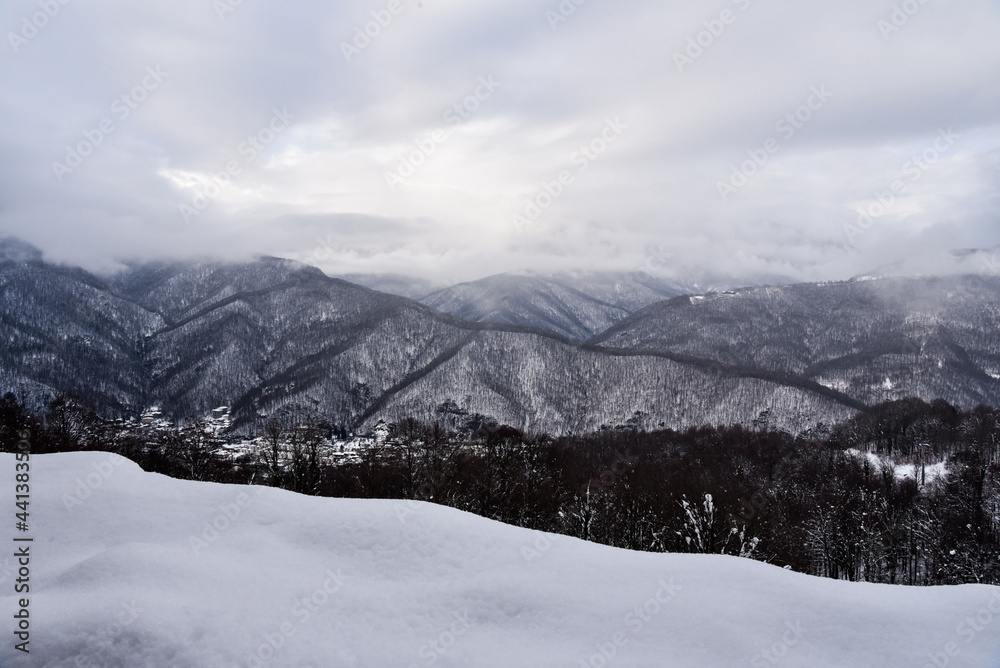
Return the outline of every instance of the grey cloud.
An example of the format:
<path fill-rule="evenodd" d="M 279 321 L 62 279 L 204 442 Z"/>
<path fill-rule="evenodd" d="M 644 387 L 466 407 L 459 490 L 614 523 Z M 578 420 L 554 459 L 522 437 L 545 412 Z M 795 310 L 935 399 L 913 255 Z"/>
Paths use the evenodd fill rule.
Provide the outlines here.
<path fill-rule="evenodd" d="M 558 10 L 559 2 L 402 0 L 403 10 L 348 63 L 341 49 L 387 2 L 242 3 L 220 21 L 210 1 L 97 2 L 70 2 L 25 44 L 1 54 L 0 233 L 23 237 L 57 259 L 107 267 L 122 259 L 214 254 L 229 258 L 269 252 L 309 259 L 331 272 L 409 272 L 435 280 L 521 270 L 634 269 L 669 248 L 671 273 L 800 279 L 844 278 L 883 267 L 914 274 L 957 270 L 950 249 L 996 246 L 1000 133 L 1000 13 L 995 2 L 927 3 L 885 40 L 877 22 L 892 15 L 894 2 L 795 3 L 781 2 L 654 3 L 648 0 L 585 3 L 552 30 L 546 12 Z M 849 245 L 844 227 L 946 126 L 963 138 L 924 173 L 877 223 Z M 775 136 L 781 147 L 728 202 L 721 201 L 717 185 Z M 61 184 L 51 166 L 107 117 L 115 128 Z M 240 174 L 189 225 L 178 212 L 231 160 L 239 161 Z M 563 170 L 573 170 L 574 180 L 526 231 L 510 222 Z M 403 186 L 392 192 L 384 179 L 435 128 L 448 133 Z M 630 128 L 582 172 L 574 162 L 575 151 L 595 140 L 608 117 L 624 118 Z M 296 116 L 290 127 L 250 161 L 239 153 L 241 143 L 264 128 L 276 107 Z M 802 106 L 813 86 L 827 86 L 835 96 L 786 139 L 775 122 Z M 503 85 L 457 126 L 444 121 L 445 110 L 464 99 L 487 74 Z M 727 8 L 734 20 L 680 73 L 674 59 Z M 149 65 L 170 75 L 122 120 L 111 106 L 141 83 Z M 16 33 L 37 4 L 13 1 L 0 10 L 0 29 Z"/>

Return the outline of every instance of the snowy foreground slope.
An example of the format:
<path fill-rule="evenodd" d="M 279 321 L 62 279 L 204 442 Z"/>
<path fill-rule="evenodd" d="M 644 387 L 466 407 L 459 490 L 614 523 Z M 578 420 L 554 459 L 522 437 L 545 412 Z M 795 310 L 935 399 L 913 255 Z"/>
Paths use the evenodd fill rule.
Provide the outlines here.
<path fill-rule="evenodd" d="M 12 650 L 12 560 L 0 556 L 1 666 L 139 666 L 442 667 L 719 666 L 1000 667 L 1000 589 L 981 586 L 923 589 L 845 583 L 809 577 L 730 557 L 635 553 L 511 527 L 448 509 L 421 503 L 309 498 L 278 490 L 179 481 L 143 472 L 129 461 L 99 452 L 39 456 L 32 459 L 32 654 L 28 658 Z M 13 496 L 13 455 L 0 455 L 0 485 Z"/>

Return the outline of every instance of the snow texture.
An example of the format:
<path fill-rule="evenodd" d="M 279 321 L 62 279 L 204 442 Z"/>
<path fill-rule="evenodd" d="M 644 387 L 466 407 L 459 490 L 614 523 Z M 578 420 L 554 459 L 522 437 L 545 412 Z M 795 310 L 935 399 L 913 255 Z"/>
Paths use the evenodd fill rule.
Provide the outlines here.
<path fill-rule="evenodd" d="M 721 667 L 744 666 L 921 668 L 927 666 L 1000 667 L 1000 588 L 989 587 L 910 588 L 823 580 L 734 557 L 637 553 L 516 528 L 431 504 L 386 500 L 347 500 L 304 497 L 280 490 L 182 481 L 143 472 L 131 462 L 102 452 L 37 456 L 32 461 L 32 655 L 15 653 L 9 629 L 0 648 L 1 666 L 200 667 L 228 666 L 349 667 Z M 4 626 L 11 627 L 13 563 L 0 559 Z M 13 492 L 14 456 L 1 455 L 0 488 Z"/>

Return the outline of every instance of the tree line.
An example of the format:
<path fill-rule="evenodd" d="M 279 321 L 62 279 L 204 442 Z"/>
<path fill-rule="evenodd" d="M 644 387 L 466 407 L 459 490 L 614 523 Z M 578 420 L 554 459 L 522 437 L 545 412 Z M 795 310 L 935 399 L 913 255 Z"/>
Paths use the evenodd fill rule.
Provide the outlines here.
<path fill-rule="evenodd" d="M 9 395 L 0 401 L 0 439 L 10 452 L 19 430 L 31 431 L 33 451 L 106 450 L 128 457 L 147 470 L 187 479 L 276 486 L 302 493 L 334 497 L 411 499 L 441 504 L 511 524 L 634 550 L 728 554 L 756 559 L 804 573 L 847 580 L 914 585 L 977 583 L 1000 584 L 1000 410 L 984 406 L 962 411 L 942 401 L 900 400 L 876 406 L 837 426 L 820 425 L 797 436 L 769 428 L 766 414 L 750 425 L 646 432 L 627 427 L 553 438 L 482 420 L 469 429 L 455 430 L 409 418 L 389 425 L 347 457 L 331 458 L 330 436 L 337 428 L 315 421 L 298 424 L 266 423 L 256 437 L 254 450 L 236 457 L 222 455 L 220 447 L 231 435 L 214 433 L 203 421 L 190 420 L 159 431 L 137 423 L 104 420 L 73 398 L 57 397 L 43 416 L 32 416 Z"/>

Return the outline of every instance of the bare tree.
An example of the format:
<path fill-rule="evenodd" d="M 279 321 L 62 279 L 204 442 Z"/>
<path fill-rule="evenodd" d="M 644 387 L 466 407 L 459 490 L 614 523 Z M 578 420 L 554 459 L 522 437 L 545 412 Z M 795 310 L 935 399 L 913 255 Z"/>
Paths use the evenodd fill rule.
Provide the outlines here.
<path fill-rule="evenodd" d="M 283 483 L 282 448 L 282 439 L 284 435 L 284 429 L 277 420 L 271 419 L 264 426 L 265 449 L 260 453 L 266 468 L 266 473 L 269 485 L 275 487 L 281 487 Z"/>

